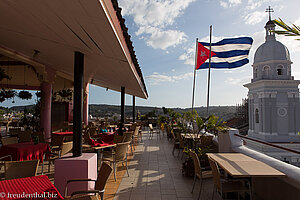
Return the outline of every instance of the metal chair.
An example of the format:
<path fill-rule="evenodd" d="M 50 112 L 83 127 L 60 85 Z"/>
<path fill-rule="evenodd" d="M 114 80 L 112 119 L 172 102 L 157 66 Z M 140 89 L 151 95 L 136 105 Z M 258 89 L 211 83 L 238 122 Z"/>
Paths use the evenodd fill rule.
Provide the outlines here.
<path fill-rule="evenodd" d="M 32 138 L 32 132 L 30 131 L 22 131 L 18 132 L 19 143 L 26 142 L 30 142 Z"/>
<path fill-rule="evenodd" d="M 94 190 L 84 191 L 77 191 L 72 193 L 71 196 L 71 200 L 73 196 L 74 197 L 76 197 L 78 195 L 93 193 L 98 194 L 101 196 L 101 200 L 103 200 L 105 188 L 106 183 L 110 176 L 112 172 L 112 168 L 107 164 L 103 162 L 101 166 L 100 170 L 98 174 L 97 180 L 87 179 L 80 179 L 68 180 L 65 189 L 65 196 L 67 195 L 68 185 L 72 182 L 84 182 L 91 181 L 95 182 L 95 185 Z"/>
<path fill-rule="evenodd" d="M 11 144 L 17 144 L 18 142 L 18 138 L 16 137 L 3 137 L 2 139 L 1 137 L 1 142 L 3 146 Z"/>
<path fill-rule="evenodd" d="M 56 148 L 52 148 L 51 151 L 52 152 L 45 152 L 44 156 L 44 160 L 42 164 L 42 175 L 44 171 L 44 161 L 47 160 L 48 162 L 48 172 L 50 172 L 50 169 L 51 163 L 54 163 L 54 160 L 61 157 L 62 156 L 68 153 L 72 150 L 73 146 L 73 142 L 64 142 L 60 147 Z"/>
<path fill-rule="evenodd" d="M 198 178 L 200 182 L 200 191 L 198 196 L 198 200 L 200 199 L 202 189 L 203 179 L 208 178 L 212 178 L 212 171 L 204 171 L 203 172 L 204 168 L 201 168 L 201 165 L 198 157 L 196 153 L 192 151 L 190 151 L 190 156 L 192 157 L 194 165 L 194 180 L 192 190 L 191 192 L 193 193 L 194 188 L 197 177 Z"/>
<path fill-rule="evenodd" d="M 209 161 L 212 171 L 214 183 L 213 193 L 212 195 L 212 199 L 214 199 L 214 194 L 215 192 L 219 192 L 222 199 L 223 199 L 223 195 L 224 193 L 226 194 L 231 192 L 238 193 L 238 200 L 240 196 L 239 193 L 242 192 L 247 192 L 248 190 L 250 197 L 251 200 L 252 198 L 252 196 L 250 183 L 248 180 L 242 179 L 225 179 L 221 178 L 221 176 L 217 163 L 209 158 Z M 245 186 L 245 180 L 248 185 L 248 187 Z"/>
<path fill-rule="evenodd" d="M 154 129 L 152 125 L 152 124 L 147 125 L 149 126 L 150 133 L 149 138 L 149 139 L 152 138 L 154 133 L 158 134 L 157 135 L 157 141 L 160 136 L 160 130 Z"/>
<path fill-rule="evenodd" d="M 6 180 L 11 179 L 22 178 L 36 176 L 39 160 L 27 160 L 25 161 L 4 161 L 4 165 L 5 177 Z"/>
<path fill-rule="evenodd" d="M 117 143 L 116 148 L 115 146 L 115 151 L 112 155 L 112 157 L 108 158 L 104 158 L 101 160 L 110 162 L 110 164 L 113 164 L 114 176 L 115 182 L 116 180 L 116 176 L 117 164 L 121 162 L 122 163 L 126 162 L 126 168 L 128 176 L 129 176 L 128 168 L 127 155 L 128 149 L 128 145 L 130 145 L 130 142 L 126 142 L 122 143 Z"/>

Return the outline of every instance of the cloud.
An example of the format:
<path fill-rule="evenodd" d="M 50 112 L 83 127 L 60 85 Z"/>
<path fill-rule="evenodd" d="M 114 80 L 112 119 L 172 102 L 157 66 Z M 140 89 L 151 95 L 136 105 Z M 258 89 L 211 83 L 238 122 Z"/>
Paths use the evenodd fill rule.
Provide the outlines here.
<path fill-rule="evenodd" d="M 151 47 L 165 50 L 169 47 L 174 47 L 181 43 L 185 41 L 186 36 L 184 32 L 167 28 L 175 23 L 175 19 L 183 14 L 185 9 L 196 0 L 158 0 L 154 1 L 150 0 L 120 0 L 119 3 L 122 8 L 122 14 L 125 16 L 132 16 L 135 23 L 138 27 L 136 34 L 146 41 L 146 44 Z"/>
<path fill-rule="evenodd" d="M 181 75 L 176 75 L 172 76 L 158 73 L 157 72 L 153 72 L 153 74 L 146 77 L 147 81 L 148 79 L 150 83 L 150 85 L 158 85 L 164 82 L 176 82 L 182 80 L 188 80 L 193 77 L 193 73 L 192 72 L 183 74 Z"/>
<path fill-rule="evenodd" d="M 183 54 L 179 56 L 179 60 L 183 60 L 184 62 L 184 64 L 191 65 L 195 65 L 195 44 L 192 44 L 194 45 L 190 45 L 192 46 L 188 48 L 185 48 L 185 53 L 183 53 Z"/>
<path fill-rule="evenodd" d="M 220 4 L 223 8 L 227 8 L 235 6 L 240 4 L 243 2 L 240 0 L 220 0 Z"/>
<path fill-rule="evenodd" d="M 251 76 L 247 76 L 239 78 L 233 77 L 235 78 L 231 77 L 227 77 L 225 81 L 225 83 L 232 85 L 242 85 L 250 82 Z"/>
<path fill-rule="evenodd" d="M 238 68 L 234 68 L 229 70 L 224 71 L 225 74 L 234 74 L 243 73 L 247 71 L 243 68 L 244 69 Z"/>
<path fill-rule="evenodd" d="M 183 32 L 175 30 L 164 30 L 166 31 L 153 27 L 141 27 L 136 34 L 137 35 L 145 34 L 149 34 L 151 35 L 143 40 L 145 40 L 147 45 L 152 47 L 155 49 L 159 48 L 165 50 L 169 47 L 174 47 L 179 44 L 186 40 L 186 36 Z"/>
<path fill-rule="evenodd" d="M 250 10 L 256 9 L 260 7 L 265 3 L 269 3 L 269 4 L 273 2 L 277 2 L 280 0 L 248 0 L 246 9 L 252 9 Z M 277 9 L 277 11 L 281 11 L 279 10 Z"/>
<path fill-rule="evenodd" d="M 245 23 L 248 24 L 253 25 L 259 23 L 263 20 L 267 19 L 267 15 L 269 15 L 264 11 L 256 11 L 252 12 L 244 16 Z"/>

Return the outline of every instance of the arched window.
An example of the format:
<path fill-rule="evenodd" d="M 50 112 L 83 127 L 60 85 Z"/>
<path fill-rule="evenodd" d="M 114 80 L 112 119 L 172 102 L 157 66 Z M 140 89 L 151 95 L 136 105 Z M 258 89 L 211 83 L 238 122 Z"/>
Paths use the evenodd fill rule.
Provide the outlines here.
<path fill-rule="evenodd" d="M 254 70 L 254 78 L 257 78 L 258 69 L 256 67 Z"/>
<path fill-rule="evenodd" d="M 259 112 L 257 108 L 255 110 L 255 122 L 258 123 L 259 123 Z"/>
<path fill-rule="evenodd" d="M 277 70 L 277 75 L 283 75 L 283 66 L 282 65 L 278 65 Z"/>
<path fill-rule="evenodd" d="M 264 66 L 263 70 L 264 74 L 264 76 L 269 76 L 270 74 L 270 67 L 268 66 Z"/>

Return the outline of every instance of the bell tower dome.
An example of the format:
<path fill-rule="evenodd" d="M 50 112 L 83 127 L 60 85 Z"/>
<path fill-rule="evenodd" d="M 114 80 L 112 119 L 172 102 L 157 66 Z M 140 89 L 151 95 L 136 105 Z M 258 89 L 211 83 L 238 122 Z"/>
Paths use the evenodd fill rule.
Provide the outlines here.
<path fill-rule="evenodd" d="M 249 115 L 249 128 L 248 135 L 269 142 L 300 142 L 300 136 L 297 134 L 300 130 L 300 112 L 299 91 L 298 87 L 300 81 L 291 76 L 291 64 L 290 55 L 287 47 L 276 39 L 274 31 L 276 25 L 271 19 L 271 13 L 274 10 L 269 7 L 265 12 L 269 12 L 269 20 L 264 27 L 266 31 L 265 42 L 259 46 L 254 55 L 253 72 L 253 77 L 250 83 L 243 85 L 249 89 L 248 95 Z"/>

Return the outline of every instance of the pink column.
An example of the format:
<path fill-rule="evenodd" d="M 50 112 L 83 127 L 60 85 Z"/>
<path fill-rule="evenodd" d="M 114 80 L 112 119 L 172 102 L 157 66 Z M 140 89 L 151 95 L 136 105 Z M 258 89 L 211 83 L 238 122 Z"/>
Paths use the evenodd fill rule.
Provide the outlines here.
<path fill-rule="evenodd" d="M 45 140 L 49 142 L 50 142 L 51 134 L 51 115 L 52 95 L 52 84 L 54 81 L 56 75 L 56 71 L 50 67 L 46 67 L 45 72 L 46 72 L 45 77 L 45 81 L 42 82 L 41 87 L 42 94 L 41 105 L 41 115 L 40 124 L 41 128 L 44 128 L 45 134 Z"/>
<path fill-rule="evenodd" d="M 85 91 L 84 95 L 83 106 L 83 121 L 85 125 L 88 125 L 88 120 L 89 116 L 88 107 L 89 91 L 89 83 L 86 83 Z"/>
<path fill-rule="evenodd" d="M 52 92 L 52 84 L 48 82 L 43 82 L 41 85 L 42 96 L 41 107 L 41 128 L 44 128 L 45 134 L 45 138 L 48 142 L 51 137 L 51 110 Z"/>

